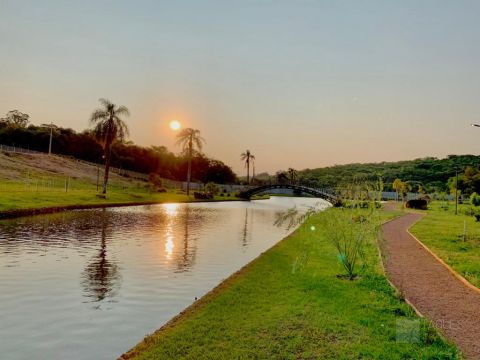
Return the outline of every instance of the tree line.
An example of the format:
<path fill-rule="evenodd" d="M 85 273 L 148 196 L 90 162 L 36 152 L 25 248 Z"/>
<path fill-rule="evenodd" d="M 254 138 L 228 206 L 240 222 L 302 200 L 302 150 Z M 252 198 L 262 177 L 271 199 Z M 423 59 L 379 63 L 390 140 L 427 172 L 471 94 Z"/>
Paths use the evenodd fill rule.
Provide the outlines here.
<path fill-rule="evenodd" d="M 393 184 L 396 179 L 406 182 L 407 191 L 433 193 L 451 192 L 458 171 L 459 175 L 459 189 L 463 189 L 467 193 L 480 190 L 480 156 L 470 155 L 450 155 L 442 159 L 429 157 L 406 161 L 373 163 L 341 165 L 298 171 L 298 182 L 306 186 L 332 188 L 361 181 L 373 182 L 382 179 L 386 191 L 395 191 Z"/>
<path fill-rule="evenodd" d="M 144 147 L 125 140 L 125 136 L 121 136 L 117 133 L 111 139 L 109 165 L 120 168 L 147 174 L 154 173 L 165 178 L 182 181 L 186 180 L 189 157 L 184 151 L 178 155 L 170 151 L 164 146 L 156 146 Z M 106 162 L 105 140 L 106 128 L 97 127 L 79 132 L 72 129 L 64 128 L 53 125 L 52 138 L 52 153 L 69 156 L 87 161 L 102 164 Z M 42 152 L 48 152 L 51 125 L 37 126 L 29 123 L 29 116 L 17 110 L 13 110 L 0 120 L 0 144 L 19 147 Z M 191 181 L 223 183 L 237 183 L 237 177 L 231 168 L 219 160 L 208 157 L 200 151 L 196 151 L 191 154 Z M 95 126 L 102 123 L 97 121 L 107 114 L 101 111 L 108 111 L 108 104 L 102 102 L 102 107 L 93 112 L 90 119 Z M 120 115 L 126 115 L 126 110 L 122 110 Z"/>

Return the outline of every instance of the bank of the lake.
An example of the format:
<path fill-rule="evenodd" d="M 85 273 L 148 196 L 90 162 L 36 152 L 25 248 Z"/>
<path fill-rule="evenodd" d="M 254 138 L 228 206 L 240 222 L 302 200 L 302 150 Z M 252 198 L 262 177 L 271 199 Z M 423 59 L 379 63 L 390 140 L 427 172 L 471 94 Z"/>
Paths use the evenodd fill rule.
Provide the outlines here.
<path fill-rule="evenodd" d="M 245 201 L 232 194 L 222 196 L 216 195 L 213 199 L 203 200 L 195 199 L 192 195 L 188 196 L 184 193 L 175 191 L 160 192 L 128 191 L 117 189 L 112 189 L 105 197 L 99 196 L 90 190 L 76 190 L 68 192 L 19 192 L 3 194 L 0 195 L 0 219 L 5 219 L 26 216 L 53 213 L 68 210 L 141 205 L 147 205 L 169 203 L 237 201 Z M 257 196 L 252 199 L 267 199 L 269 196 Z"/>
<path fill-rule="evenodd" d="M 330 209 L 311 218 L 296 231 L 235 274 L 123 356 L 123 359 L 154 359 L 259 358 L 297 359 L 302 358 L 344 359 L 375 358 L 402 359 L 406 358 L 425 359 L 458 359 L 457 350 L 442 339 L 426 320 L 418 318 L 413 310 L 399 298 L 384 276 L 375 239 L 370 239 L 364 252 L 369 265 L 358 281 L 339 280 L 336 275 L 341 271 L 334 248 L 322 231 L 322 224 L 331 211 L 341 211 L 337 209 Z M 407 342 L 397 341 L 397 333 L 409 320 L 419 321 L 420 327 L 420 337 L 418 342 Z M 384 221 L 398 215 L 396 211 L 382 214 Z"/>

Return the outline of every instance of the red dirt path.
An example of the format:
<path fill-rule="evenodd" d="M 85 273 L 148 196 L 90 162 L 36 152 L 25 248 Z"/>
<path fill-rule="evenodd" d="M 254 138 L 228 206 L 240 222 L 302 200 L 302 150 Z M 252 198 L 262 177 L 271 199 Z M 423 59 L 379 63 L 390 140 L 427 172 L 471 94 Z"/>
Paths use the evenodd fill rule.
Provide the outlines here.
<path fill-rule="evenodd" d="M 470 359 L 480 359 L 480 292 L 468 287 L 457 278 L 441 263 L 421 245 L 406 231 L 423 215 L 411 213 L 389 222 L 383 225 L 383 230 L 385 242 L 382 250 L 384 254 L 386 271 L 391 282 L 404 294 L 406 299 L 422 314 L 431 320 L 435 325 L 447 338 L 456 343 L 466 357 Z"/>

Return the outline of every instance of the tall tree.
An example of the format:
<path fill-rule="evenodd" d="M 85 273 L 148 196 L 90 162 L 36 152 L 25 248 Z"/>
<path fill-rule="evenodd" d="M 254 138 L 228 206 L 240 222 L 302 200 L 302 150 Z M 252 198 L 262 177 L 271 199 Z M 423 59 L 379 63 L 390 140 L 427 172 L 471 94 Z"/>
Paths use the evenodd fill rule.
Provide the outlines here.
<path fill-rule="evenodd" d="M 289 168 L 287 172 L 288 174 L 289 180 L 290 178 L 290 182 L 293 186 L 297 181 L 298 177 L 298 173 L 295 169 L 291 168 Z"/>
<path fill-rule="evenodd" d="M 392 188 L 396 191 L 397 195 L 397 202 L 398 200 L 400 191 L 401 191 L 403 184 L 402 180 L 398 178 L 397 178 L 393 181 L 392 186 Z"/>
<path fill-rule="evenodd" d="M 275 176 L 278 184 L 287 184 L 289 180 L 288 174 L 284 171 L 278 171 Z"/>
<path fill-rule="evenodd" d="M 402 200 L 405 201 L 407 196 L 408 192 L 412 190 L 412 185 L 410 182 L 406 181 L 404 182 L 397 178 L 392 184 L 392 188 L 397 192 L 397 199 L 399 193 L 402 197 Z"/>
<path fill-rule="evenodd" d="M 29 121 L 29 115 L 21 112 L 17 110 L 12 110 L 8 112 L 4 118 L 0 118 L 0 122 L 4 123 L 8 125 L 12 125 L 20 127 L 26 127 Z"/>
<path fill-rule="evenodd" d="M 195 129 L 185 128 L 177 135 L 177 140 L 176 142 L 177 146 L 181 146 L 183 151 L 187 156 L 188 161 L 187 180 L 187 195 L 189 195 L 190 188 L 191 174 L 191 165 L 194 149 L 201 151 L 205 141 L 200 135 L 200 131 Z"/>
<path fill-rule="evenodd" d="M 250 184 L 250 163 L 254 161 L 255 160 L 255 156 L 249 151 L 251 150 L 246 150 L 245 152 L 241 154 L 241 160 L 245 162 L 245 166 L 247 169 L 247 184 Z"/>
<path fill-rule="evenodd" d="M 118 106 L 107 100 L 102 98 L 98 100 L 101 103 L 102 107 L 95 110 L 91 115 L 90 122 L 95 125 L 94 132 L 96 137 L 101 143 L 103 147 L 105 160 L 105 166 L 103 188 L 102 193 L 106 195 L 111 157 L 111 150 L 112 144 L 115 140 L 122 141 L 125 139 L 128 134 L 128 127 L 121 117 L 125 116 L 129 116 L 129 110 L 124 106 Z"/>

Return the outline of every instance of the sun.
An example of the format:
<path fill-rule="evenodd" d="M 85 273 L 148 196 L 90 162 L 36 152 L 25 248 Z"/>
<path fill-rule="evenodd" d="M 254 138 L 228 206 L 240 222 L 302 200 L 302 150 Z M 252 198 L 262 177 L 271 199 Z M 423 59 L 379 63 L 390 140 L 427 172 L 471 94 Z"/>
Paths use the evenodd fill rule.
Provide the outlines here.
<path fill-rule="evenodd" d="M 180 122 L 176 120 L 172 120 L 169 124 L 170 128 L 173 130 L 179 130 L 181 126 Z"/>

